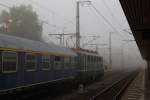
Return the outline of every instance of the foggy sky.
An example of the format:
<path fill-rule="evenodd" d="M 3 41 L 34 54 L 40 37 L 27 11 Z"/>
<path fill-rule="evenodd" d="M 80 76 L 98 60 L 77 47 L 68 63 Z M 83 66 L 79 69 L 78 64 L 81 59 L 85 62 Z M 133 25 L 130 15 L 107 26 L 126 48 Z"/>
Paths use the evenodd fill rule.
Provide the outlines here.
<path fill-rule="evenodd" d="M 120 5 L 119 0 L 92 0 L 92 3 L 119 32 L 119 33 L 112 29 L 112 27 L 105 22 L 103 18 L 99 16 L 91 6 L 88 6 L 84 5 L 80 6 L 80 21 L 81 27 L 80 25 L 81 31 L 81 35 L 87 36 L 88 35 L 100 35 L 101 37 L 97 40 L 91 43 L 103 43 L 108 44 L 108 36 L 109 32 L 112 32 L 112 48 L 113 66 L 120 66 L 122 57 L 121 52 L 122 45 L 123 45 L 124 51 L 124 63 L 132 65 L 133 64 L 139 65 L 142 63 L 142 59 L 136 44 L 135 42 L 127 43 L 127 44 L 122 41 L 123 40 L 128 40 L 134 39 L 133 36 L 132 36 L 122 30 L 126 29 L 130 29 L 128 23 Z M 43 31 L 43 37 L 46 41 L 50 40 L 58 44 L 59 40 L 52 38 L 49 37 L 48 34 L 53 33 L 62 33 L 64 29 L 65 34 L 66 33 L 75 33 L 76 21 L 76 0 L 1 0 L 0 3 L 2 3 L 9 6 L 13 6 L 23 4 L 29 4 L 33 6 L 34 11 L 36 11 L 39 16 L 40 20 L 45 22 L 45 20 L 48 24 L 45 23 L 43 26 L 44 30 Z M 104 56 L 108 63 L 108 45 L 104 47 L 99 47 L 99 53 Z M 90 37 L 88 38 L 83 38 L 81 44 L 86 42 L 86 41 L 91 39 Z M 0 8 L 0 12 L 2 9 L 6 9 L 7 8 L 1 7 Z"/>

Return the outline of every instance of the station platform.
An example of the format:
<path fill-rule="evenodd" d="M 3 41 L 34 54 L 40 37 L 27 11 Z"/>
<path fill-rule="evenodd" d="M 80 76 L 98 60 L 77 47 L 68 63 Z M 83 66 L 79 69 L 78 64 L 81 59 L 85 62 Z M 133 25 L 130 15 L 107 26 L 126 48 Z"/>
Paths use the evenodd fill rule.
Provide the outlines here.
<path fill-rule="evenodd" d="M 144 95 L 139 99 L 137 100 L 144 100 Z"/>
<path fill-rule="evenodd" d="M 120 100 L 144 100 L 144 86 L 145 88 L 144 84 L 145 80 L 144 81 L 145 77 L 145 73 L 144 69 L 141 69 L 141 71 L 138 75 L 129 86 L 124 93 L 124 94 L 121 98 Z"/>

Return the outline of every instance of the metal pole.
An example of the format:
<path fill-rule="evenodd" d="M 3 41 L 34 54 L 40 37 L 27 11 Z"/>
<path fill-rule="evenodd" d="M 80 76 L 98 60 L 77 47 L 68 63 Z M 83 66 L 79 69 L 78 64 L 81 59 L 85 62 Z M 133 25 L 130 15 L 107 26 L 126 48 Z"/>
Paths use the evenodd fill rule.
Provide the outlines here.
<path fill-rule="evenodd" d="M 4 4 L 0 3 L 0 7 L 1 6 L 9 9 L 12 8 Z"/>
<path fill-rule="evenodd" d="M 124 66 L 124 44 L 122 44 L 122 49 L 121 47 L 122 51 L 121 49 L 122 60 L 121 65 L 123 70 Z"/>
<path fill-rule="evenodd" d="M 64 32 L 61 34 L 47 34 L 50 35 L 58 35 L 60 37 L 58 37 L 60 40 L 60 45 L 63 46 L 64 46 L 65 38 L 64 36 L 67 35 L 74 35 L 74 33 L 72 34 L 65 34 Z"/>
<path fill-rule="evenodd" d="M 80 7 L 79 9 L 80 5 L 80 2 L 78 0 L 77 2 L 76 15 L 76 48 L 78 48 L 79 50 L 80 46 Z"/>
<path fill-rule="evenodd" d="M 65 31 L 66 27 L 64 27 L 63 30 L 63 46 L 65 46 L 65 35 L 69 35 L 64 33 L 66 32 Z"/>
<path fill-rule="evenodd" d="M 80 4 L 83 3 L 81 4 L 88 3 L 89 6 L 91 2 L 92 1 L 86 0 L 88 1 L 77 1 L 76 14 L 76 48 L 78 48 L 79 50 L 80 46 Z"/>
<path fill-rule="evenodd" d="M 60 44 L 62 47 L 62 39 L 63 35 L 60 35 Z"/>
<path fill-rule="evenodd" d="M 109 36 L 109 57 L 110 69 L 112 68 L 112 60 L 111 49 L 112 49 L 111 44 L 111 35 L 112 33 L 110 31 Z"/>
<path fill-rule="evenodd" d="M 63 32 L 63 47 L 64 45 L 64 30 Z"/>
<path fill-rule="evenodd" d="M 98 52 L 98 45 L 96 43 L 96 52 Z"/>

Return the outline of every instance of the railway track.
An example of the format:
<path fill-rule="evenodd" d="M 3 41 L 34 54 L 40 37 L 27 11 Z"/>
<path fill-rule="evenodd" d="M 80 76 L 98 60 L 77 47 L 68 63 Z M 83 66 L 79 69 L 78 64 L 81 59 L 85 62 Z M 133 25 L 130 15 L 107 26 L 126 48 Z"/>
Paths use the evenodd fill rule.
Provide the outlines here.
<path fill-rule="evenodd" d="M 56 90 L 56 93 L 55 90 L 56 89 L 50 89 L 54 87 L 52 86 L 47 86 L 40 88 L 41 87 L 34 89 L 34 91 L 20 93 L 15 95 L 11 96 L 11 98 L 5 100 L 27 100 L 31 99 L 40 100 L 115 100 L 111 98 L 115 98 L 117 99 L 120 95 L 123 89 L 124 90 L 128 84 L 129 83 L 133 80 L 137 73 L 137 71 L 133 73 L 130 71 L 123 72 L 121 71 L 116 71 L 118 72 L 114 72 L 107 74 L 109 75 L 104 76 L 102 80 L 101 78 L 101 81 L 94 83 L 85 87 L 83 93 L 79 93 L 78 89 L 73 89 L 73 92 L 71 87 L 69 88 L 61 89 Z M 68 90 L 69 89 L 71 90 Z M 13 99 L 14 98 L 16 99 Z"/>
<path fill-rule="evenodd" d="M 145 79 L 144 81 L 145 77 L 144 74 L 146 73 L 144 71 L 146 70 L 141 69 L 141 71 L 135 79 L 129 86 L 126 90 L 124 94 L 121 98 L 121 100 L 140 100 L 141 97 L 141 100 L 144 100 L 144 85 Z"/>
<path fill-rule="evenodd" d="M 133 81 L 133 79 L 137 76 L 138 72 L 133 72 L 135 73 L 132 73 L 126 77 L 116 82 L 110 86 L 106 88 L 90 98 L 89 100 L 120 100 L 118 99 L 122 96 L 121 95 L 129 84 Z"/>
<path fill-rule="evenodd" d="M 136 76 L 138 73 L 138 71 L 120 71 L 122 72 L 117 72 L 113 75 L 111 74 L 109 74 L 113 76 L 110 77 L 109 75 L 106 77 L 104 78 L 107 78 L 99 82 L 93 84 L 84 88 L 83 92 L 81 93 L 78 91 L 74 91 L 76 92 L 72 93 L 52 100 L 119 100 L 117 99 L 121 96 L 120 95 L 129 84 Z M 43 99 L 45 100 L 49 100 L 50 98 L 48 99 Z"/>

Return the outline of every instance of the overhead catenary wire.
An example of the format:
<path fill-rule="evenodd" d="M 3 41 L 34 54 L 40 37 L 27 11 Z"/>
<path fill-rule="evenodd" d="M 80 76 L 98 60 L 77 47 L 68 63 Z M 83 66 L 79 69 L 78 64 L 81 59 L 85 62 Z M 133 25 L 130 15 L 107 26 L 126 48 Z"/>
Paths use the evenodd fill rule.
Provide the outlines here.
<path fill-rule="evenodd" d="M 69 24 L 75 26 L 75 22 L 70 19 L 66 18 L 58 13 L 54 12 L 56 11 L 50 10 L 52 9 L 48 7 L 43 5 L 38 2 L 34 0 L 27 0 L 36 6 L 40 8 L 44 11 L 48 13 L 48 15 L 51 15 L 52 17 L 52 21 L 50 24 L 48 21 L 44 21 L 44 23 L 53 28 L 56 30 L 58 31 L 56 32 L 60 31 L 60 32 L 66 27 L 68 26 L 64 26 Z M 56 21 L 55 18 L 58 17 L 60 18 L 58 19 L 63 19 L 63 21 L 62 25 L 60 25 L 58 26 L 56 22 L 54 21 Z"/>
<path fill-rule="evenodd" d="M 4 4 L 0 3 L 0 6 L 7 8 L 12 8 Z"/>
<path fill-rule="evenodd" d="M 55 24 L 48 23 L 47 21 L 43 21 L 43 23 L 44 23 L 49 26 L 50 26 L 59 30 L 62 30 L 63 28 L 63 27 L 55 25 Z"/>
<path fill-rule="evenodd" d="M 104 5 L 110 13 L 112 17 L 113 17 L 116 22 L 117 20 L 118 25 L 122 27 L 125 27 L 123 25 L 119 23 L 119 21 L 115 16 L 111 9 L 108 5 L 105 0 L 100 0 L 102 1 Z M 119 30 L 123 31 L 123 29 L 121 29 Z M 117 11 L 115 8 L 114 6 L 115 11 Z M 123 14 L 124 16 L 124 13 Z"/>
<path fill-rule="evenodd" d="M 123 31 L 123 29 L 122 30 L 121 27 L 123 28 L 124 27 L 123 25 L 119 23 L 119 21 L 115 16 L 111 9 L 107 4 L 105 0 L 101 0 L 103 3 L 105 7 L 106 9 L 107 7 L 107 11 L 111 12 L 109 13 L 112 17 L 117 23 L 120 28 L 119 27 L 119 30 Z M 124 35 L 129 36 L 127 34 Z"/>
<path fill-rule="evenodd" d="M 96 19 L 99 19 L 99 17 L 96 12 L 94 12 L 91 6 L 89 8 L 93 14 L 98 18 Z M 99 21 L 101 21 L 99 20 L 95 22 L 97 22 L 98 25 L 99 24 L 103 23 L 104 24 L 105 24 L 102 20 L 101 23 L 98 22 Z"/>
<path fill-rule="evenodd" d="M 52 10 L 40 4 L 34 0 L 32 0 L 32 2 L 33 3 L 35 4 L 39 7 L 46 10 L 52 14 L 59 16 L 70 23 L 72 23 L 74 26 L 74 22 L 65 18 L 64 18 L 60 15 L 56 13 Z M 101 12 L 92 4 L 91 3 L 92 6 L 99 15 L 101 15 L 102 18 L 112 27 L 115 31 L 119 33 L 118 30 L 116 30 L 114 26 L 105 18 L 106 17 L 99 13 Z M 5 7 L 10 8 L 10 7 L 6 5 L 0 4 L 1 5 Z M 30 1 L 31 2 L 31 0 L 28 1 Z M 52 26 L 52 25 L 51 24 L 51 26 Z"/>
<path fill-rule="evenodd" d="M 53 15 L 55 15 L 60 17 L 66 21 L 67 22 L 73 24 L 71 25 L 75 25 L 74 21 L 70 20 L 71 19 L 66 18 L 63 16 L 55 12 L 49 8 L 46 7 L 40 4 L 36 1 L 32 0 L 28 0 L 33 3 L 42 9 L 43 9 L 52 14 Z"/>
<path fill-rule="evenodd" d="M 58 27 L 54 27 L 55 28 L 59 28 L 59 31 L 61 29 L 60 26 L 58 26 L 56 24 L 54 19 L 55 17 L 53 16 L 58 16 L 62 18 L 64 21 L 63 25 L 69 25 L 67 24 L 71 23 L 69 24 L 74 26 L 72 27 L 76 26 L 75 21 L 74 21 L 70 19 L 66 18 L 63 16 L 55 12 L 49 8 L 38 3 L 37 1 L 33 0 L 29 0 L 31 3 L 39 7 L 45 11 L 49 13 L 49 11 L 52 15 L 54 23 L 55 24 L 51 25 L 53 24 L 49 25 L 51 23 L 46 24 L 53 27 L 54 26 L 56 26 Z M 82 28 L 83 30 L 87 30 L 83 27 Z M 62 26 L 62 28 L 63 28 L 63 27 Z"/>
<path fill-rule="evenodd" d="M 92 4 L 91 5 L 94 10 L 95 10 L 98 15 L 102 17 L 107 24 L 115 31 L 122 37 L 122 36 L 118 30 L 108 21 L 110 20 L 107 20 L 103 14 Z"/>
<path fill-rule="evenodd" d="M 100 0 L 102 1 L 104 5 L 110 13 L 109 13 L 116 22 L 117 20 L 117 24 L 120 26 L 122 26 L 119 22 L 118 20 L 112 12 L 111 9 L 107 4 L 105 0 Z"/>

